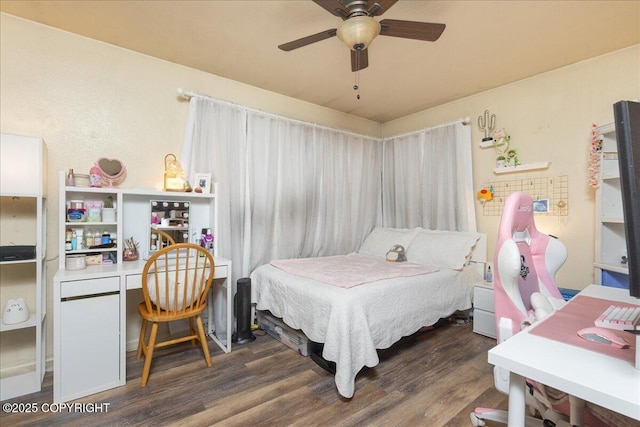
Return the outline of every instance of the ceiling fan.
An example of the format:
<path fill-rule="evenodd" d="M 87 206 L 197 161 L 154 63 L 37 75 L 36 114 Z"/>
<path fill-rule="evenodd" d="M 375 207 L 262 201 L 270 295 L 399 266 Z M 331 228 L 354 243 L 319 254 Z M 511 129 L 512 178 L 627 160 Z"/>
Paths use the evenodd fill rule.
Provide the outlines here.
<path fill-rule="evenodd" d="M 445 24 L 388 19 L 384 19 L 378 22 L 372 17 L 382 15 L 399 0 L 312 0 L 317 4 L 332 14 L 341 18 L 344 22 L 338 27 L 292 41 L 278 46 L 281 50 L 290 51 L 337 35 L 339 39 L 351 49 L 351 63 L 352 71 L 358 71 L 368 67 L 368 46 L 377 35 L 381 35 L 428 41 L 436 41 L 444 31 Z"/>

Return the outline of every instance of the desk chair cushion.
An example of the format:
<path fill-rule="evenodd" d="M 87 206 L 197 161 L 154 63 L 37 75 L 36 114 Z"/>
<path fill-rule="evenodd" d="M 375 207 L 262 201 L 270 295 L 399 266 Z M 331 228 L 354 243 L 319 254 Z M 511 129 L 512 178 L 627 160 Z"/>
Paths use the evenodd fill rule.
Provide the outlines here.
<path fill-rule="evenodd" d="M 206 285 L 206 279 L 201 272 L 197 272 L 183 269 L 175 272 L 169 272 L 168 276 L 162 272 L 149 274 L 147 278 L 147 284 L 150 300 L 155 305 L 166 311 L 179 311 L 188 308 L 192 308 L 199 295 L 201 295 Z M 196 286 L 189 285 L 195 280 Z"/>

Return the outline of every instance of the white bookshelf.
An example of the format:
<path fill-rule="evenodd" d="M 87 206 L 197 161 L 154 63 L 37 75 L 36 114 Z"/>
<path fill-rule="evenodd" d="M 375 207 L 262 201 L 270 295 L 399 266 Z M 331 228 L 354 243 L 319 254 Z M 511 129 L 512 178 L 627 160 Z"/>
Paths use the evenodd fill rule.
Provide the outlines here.
<path fill-rule="evenodd" d="M 47 152 L 46 145 L 42 138 L 8 134 L 0 134 L 0 245 L 5 246 L 20 245 L 35 246 L 35 258 L 26 260 L 12 260 L 0 262 L 0 309 L 4 311 L 8 300 L 22 298 L 26 301 L 29 311 L 28 319 L 19 323 L 6 324 L 0 320 L 0 331 L 2 343 L 0 347 L 0 401 L 40 391 L 45 372 L 46 304 L 46 217 L 47 210 L 46 189 L 46 174 Z"/>

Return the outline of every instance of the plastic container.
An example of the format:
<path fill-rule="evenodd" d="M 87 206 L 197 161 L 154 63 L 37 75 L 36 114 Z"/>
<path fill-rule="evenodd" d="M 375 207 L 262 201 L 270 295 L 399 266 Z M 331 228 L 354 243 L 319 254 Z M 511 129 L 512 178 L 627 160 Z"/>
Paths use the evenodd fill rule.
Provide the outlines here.
<path fill-rule="evenodd" d="M 86 210 L 84 209 L 68 209 L 67 212 L 67 220 L 70 222 L 82 222 L 86 220 Z"/>

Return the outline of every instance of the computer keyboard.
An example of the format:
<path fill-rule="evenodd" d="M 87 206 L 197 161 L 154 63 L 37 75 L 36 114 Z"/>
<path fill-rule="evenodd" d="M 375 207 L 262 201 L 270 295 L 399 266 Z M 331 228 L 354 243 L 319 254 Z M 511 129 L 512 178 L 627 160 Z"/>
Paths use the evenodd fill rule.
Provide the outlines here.
<path fill-rule="evenodd" d="M 611 329 L 619 330 L 632 329 L 639 323 L 640 315 L 640 307 L 627 307 L 611 305 L 595 320 L 595 326 Z"/>

